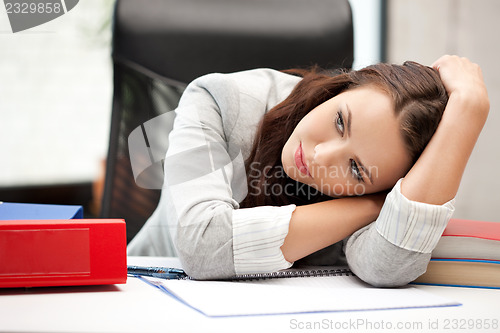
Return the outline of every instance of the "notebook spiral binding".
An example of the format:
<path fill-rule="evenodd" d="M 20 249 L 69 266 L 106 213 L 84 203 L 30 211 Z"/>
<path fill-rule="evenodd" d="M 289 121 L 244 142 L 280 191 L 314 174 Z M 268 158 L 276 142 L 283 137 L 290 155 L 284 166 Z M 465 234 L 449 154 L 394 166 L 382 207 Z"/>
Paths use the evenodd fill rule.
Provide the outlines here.
<path fill-rule="evenodd" d="M 286 270 L 275 272 L 267 273 L 263 273 L 241 274 L 227 280 L 238 280 L 236 281 L 245 280 L 258 280 L 280 278 L 308 277 L 317 277 L 340 276 L 356 276 L 350 269 L 346 268 L 336 268 L 334 269 L 308 269 Z"/>

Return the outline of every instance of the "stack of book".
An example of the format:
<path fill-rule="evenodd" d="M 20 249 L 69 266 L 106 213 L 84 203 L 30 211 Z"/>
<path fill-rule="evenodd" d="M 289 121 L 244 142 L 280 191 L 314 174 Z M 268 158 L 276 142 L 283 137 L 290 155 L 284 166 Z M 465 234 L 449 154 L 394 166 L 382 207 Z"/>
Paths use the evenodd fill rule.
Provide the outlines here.
<path fill-rule="evenodd" d="M 424 284 L 486 288 L 500 288 L 500 222 L 491 222 L 456 219 L 451 219 L 432 255 L 432 258 L 425 273 L 413 282 L 419 284 Z"/>

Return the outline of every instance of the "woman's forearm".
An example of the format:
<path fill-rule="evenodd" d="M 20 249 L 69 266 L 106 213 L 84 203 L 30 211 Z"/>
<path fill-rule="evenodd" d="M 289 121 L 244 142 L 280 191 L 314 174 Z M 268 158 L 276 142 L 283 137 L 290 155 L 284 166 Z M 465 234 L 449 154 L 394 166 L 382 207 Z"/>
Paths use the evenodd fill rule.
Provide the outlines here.
<path fill-rule="evenodd" d="M 385 194 L 375 194 L 359 197 L 342 198 L 324 202 L 297 207 L 291 217 L 288 234 L 281 249 L 284 256 L 287 261 L 292 262 L 302 258 L 325 247 L 340 241 L 350 235 L 355 231 L 376 220 L 385 199 Z"/>

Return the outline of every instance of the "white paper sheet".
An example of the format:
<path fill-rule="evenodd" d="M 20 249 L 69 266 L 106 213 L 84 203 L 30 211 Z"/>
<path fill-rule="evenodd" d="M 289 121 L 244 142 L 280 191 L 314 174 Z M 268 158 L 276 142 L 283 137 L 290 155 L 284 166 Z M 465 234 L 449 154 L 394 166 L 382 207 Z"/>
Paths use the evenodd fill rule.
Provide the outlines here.
<path fill-rule="evenodd" d="M 236 282 L 214 281 L 166 280 L 151 278 L 142 278 L 183 302 L 194 309 L 206 315 L 215 317 L 253 315 L 281 314 L 319 312 L 351 311 L 430 307 L 455 306 L 461 304 L 409 286 L 398 288 L 374 288 L 364 283 L 355 276 L 333 276 L 327 277 L 289 278 Z"/>

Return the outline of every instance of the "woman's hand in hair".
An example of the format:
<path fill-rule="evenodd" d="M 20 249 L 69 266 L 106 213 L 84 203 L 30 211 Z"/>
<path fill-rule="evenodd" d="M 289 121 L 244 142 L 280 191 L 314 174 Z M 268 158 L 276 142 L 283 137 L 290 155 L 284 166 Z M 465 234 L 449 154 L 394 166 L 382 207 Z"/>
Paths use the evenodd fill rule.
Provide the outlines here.
<path fill-rule="evenodd" d="M 460 116 L 471 116 L 474 118 L 469 121 L 475 120 L 481 127 L 486 120 L 489 110 L 489 100 L 481 69 L 478 65 L 470 61 L 469 59 L 456 56 L 445 55 L 436 60 L 432 66 L 437 69 L 450 98 L 456 100 L 458 99 L 465 107 L 460 110 L 468 112 Z"/>

